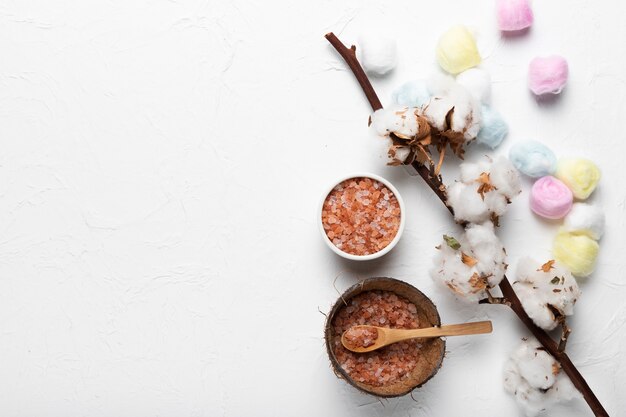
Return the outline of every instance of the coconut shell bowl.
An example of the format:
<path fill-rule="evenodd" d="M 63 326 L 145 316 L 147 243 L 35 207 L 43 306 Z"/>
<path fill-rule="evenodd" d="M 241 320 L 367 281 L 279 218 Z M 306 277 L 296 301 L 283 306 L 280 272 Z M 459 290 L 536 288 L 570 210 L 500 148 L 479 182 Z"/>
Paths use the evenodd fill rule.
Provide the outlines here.
<path fill-rule="evenodd" d="M 423 328 L 441 325 L 439 314 L 436 307 L 430 299 L 416 288 L 402 281 L 391 278 L 380 277 L 367 279 L 351 287 L 342 294 L 333 306 L 327 317 L 325 328 L 325 339 L 327 352 L 334 371 L 337 376 L 361 391 L 375 396 L 388 398 L 403 396 L 420 387 L 432 378 L 438 371 L 442 364 L 445 350 L 445 341 L 441 338 L 419 339 L 418 354 L 410 360 L 415 363 L 413 368 L 400 378 L 394 378 L 388 383 L 370 383 L 370 381 L 351 377 L 349 371 L 343 367 L 336 353 L 337 343 L 341 343 L 341 335 L 334 328 L 335 319 L 343 310 L 349 306 L 352 299 L 364 293 L 374 291 L 381 291 L 387 294 L 391 293 L 413 304 L 416 308 L 411 307 L 411 317 L 417 317 L 417 328 Z M 378 324 L 376 323 L 360 323 L 364 324 Z"/>

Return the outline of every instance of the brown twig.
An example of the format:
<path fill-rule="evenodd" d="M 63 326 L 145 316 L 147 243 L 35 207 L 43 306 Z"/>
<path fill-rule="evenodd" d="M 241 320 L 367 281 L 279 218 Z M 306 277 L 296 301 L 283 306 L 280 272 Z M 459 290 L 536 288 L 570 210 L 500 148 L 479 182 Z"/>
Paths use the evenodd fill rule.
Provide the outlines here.
<path fill-rule="evenodd" d="M 574 385 L 582 394 L 595 416 L 608 417 L 608 414 L 587 383 L 564 351 L 560 351 L 558 346 L 547 333 L 535 325 L 523 308 L 508 279 L 504 277 L 499 286 L 503 296 L 507 302 L 501 304 L 508 305 L 533 335 L 556 360 L 561 364 L 561 368 L 568 376 Z M 325 37 L 344 59 L 356 77 L 373 110 L 382 109 L 382 105 L 367 76 L 356 58 L 356 47 L 347 48 L 333 33 L 328 33 Z M 453 215 L 453 209 L 447 204 L 445 190 L 440 176 L 436 175 L 427 167 L 416 161 L 411 164 L 425 182 L 436 194 Z"/>

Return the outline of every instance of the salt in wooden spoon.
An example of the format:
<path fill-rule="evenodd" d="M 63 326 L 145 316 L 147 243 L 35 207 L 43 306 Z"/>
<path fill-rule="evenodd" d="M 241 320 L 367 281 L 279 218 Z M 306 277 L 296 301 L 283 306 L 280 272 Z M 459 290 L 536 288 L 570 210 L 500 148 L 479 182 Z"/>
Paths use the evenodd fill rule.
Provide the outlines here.
<path fill-rule="evenodd" d="M 373 351 L 393 343 L 416 338 L 431 338 L 445 336 L 453 336 L 492 333 L 492 321 L 481 321 L 468 323 L 448 325 L 437 327 L 414 329 L 394 329 L 365 325 L 355 325 L 342 334 L 341 342 L 345 348 L 354 352 L 360 353 Z M 373 342 L 366 347 L 351 343 L 350 340 L 346 340 L 346 333 L 359 329 L 370 330 L 373 336 L 377 335 Z"/>

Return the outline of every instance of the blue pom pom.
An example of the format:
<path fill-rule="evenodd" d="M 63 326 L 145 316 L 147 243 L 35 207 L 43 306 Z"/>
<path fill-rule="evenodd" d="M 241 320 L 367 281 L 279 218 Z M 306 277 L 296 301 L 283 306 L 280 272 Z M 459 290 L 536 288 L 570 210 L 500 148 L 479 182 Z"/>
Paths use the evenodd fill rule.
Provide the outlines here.
<path fill-rule="evenodd" d="M 509 158 L 513 165 L 521 172 L 531 177 L 537 178 L 553 174 L 556 171 L 557 159 L 554 153 L 546 146 L 536 141 L 530 141 L 518 142 L 510 149 Z"/>
<path fill-rule="evenodd" d="M 392 96 L 393 102 L 399 105 L 414 107 L 420 107 L 426 104 L 429 100 L 431 96 L 425 80 L 416 80 L 407 82 L 393 91 Z"/>
<path fill-rule="evenodd" d="M 481 128 L 477 136 L 477 142 L 485 145 L 493 149 L 500 145 L 508 133 L 508 126 L 497 111 L 483 104 L 481 112 Z"/>

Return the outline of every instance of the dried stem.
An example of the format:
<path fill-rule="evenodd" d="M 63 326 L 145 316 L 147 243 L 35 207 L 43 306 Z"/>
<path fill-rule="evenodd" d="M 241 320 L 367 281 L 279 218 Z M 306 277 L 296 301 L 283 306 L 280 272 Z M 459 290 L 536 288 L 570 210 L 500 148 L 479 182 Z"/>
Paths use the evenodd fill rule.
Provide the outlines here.
<path fill-rule="evenodd" d="M 504 277 L 499 286 L 503 296 L 506 302 L 501 304 L 508 305 L 533 335 L 556 360 L 561 364 L 561 368 L 568 376 L 574 385 L 582 394 L 595 416 L 608 417 L 608 414 L 587 383 L 564 351 L 559 350 L 559 345 L 544 331 L 535 325 L 523 308 L 508 279 Z M 347 48 L 333 33 L 327 33 L 326 38 L 330 43 L 344 59 L 355 76 L 373 110 L 382 109 L 382 105 L 367 76 L 356 58 L 356 47 Z M 435 175 L 434 170 L 423 165 L 416 161 L 412 163 L 413 167 L 426 183 L 436 194 L 452 214 L 454 214 L 452 209 L 447 203 L 445 188 L 439 175 Z"/>
<path fill-rule="evenodd" d="M 563 320 L 560 322 L 562 330 L 561 338 L 559 342 L 558 349 L 560 352 L 564 352 L 565 350 L 568 339 L 571 332 L 571 328 L 567 325 L 566 320 Z"/>

